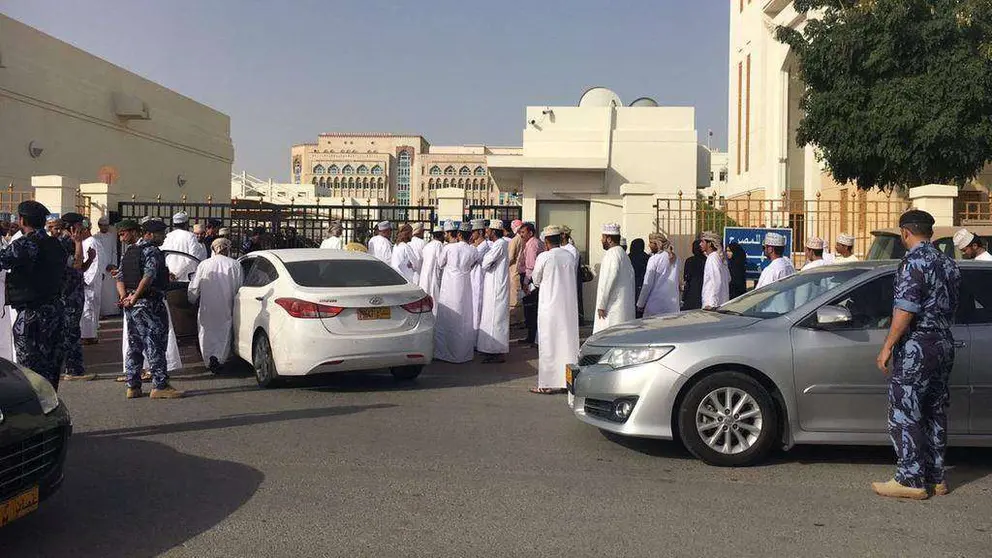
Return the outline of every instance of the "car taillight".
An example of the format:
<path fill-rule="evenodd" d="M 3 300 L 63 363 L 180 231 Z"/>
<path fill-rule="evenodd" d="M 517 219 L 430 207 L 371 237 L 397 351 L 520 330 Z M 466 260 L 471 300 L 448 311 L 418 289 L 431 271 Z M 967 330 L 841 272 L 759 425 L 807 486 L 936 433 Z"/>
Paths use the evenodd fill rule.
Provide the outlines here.
<path fill-rule="evenodd" d="M 415 302 L 402 305 L 402 308 L 412 313 L 424 313 L 431 312 L 433 308 L 433 300 L 431 296 L 427 296 Z"/>
<path fill-rule="evenodd" d="M 343 308 L 334 306 L 320 304 L 293 298 L 280 298 L 275 300 L 277 304 L 286 310 L 289 315 L 295 318 L 309 319 L 332 318 L 343 312 Z"/>

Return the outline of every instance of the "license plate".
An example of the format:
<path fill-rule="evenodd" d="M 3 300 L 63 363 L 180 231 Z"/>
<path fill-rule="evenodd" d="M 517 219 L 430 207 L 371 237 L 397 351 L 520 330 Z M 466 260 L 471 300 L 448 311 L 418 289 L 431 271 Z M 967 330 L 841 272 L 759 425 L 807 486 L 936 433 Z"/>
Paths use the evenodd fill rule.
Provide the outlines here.
<path fill-rule="evenodd" d="M 10 499 L 5 502 L 0 503 L 0 527 L 37 510 L 39 502 L 39 490 L 37 486 Z"/>
<path fill-rule="evenodd" d="M 391 307 L 375 307 L 373 308 L 358 308 L 358 320 L 376 320 L 391 319 Z"/>
<path fill-rule="evenodd" d="M 566 386 L 569 393 L 574 393 L 574 387 L 573 383 L 575 375 L 575 366 L 570 364 L 566 366 L 565 374 L 566 382 Z"/>

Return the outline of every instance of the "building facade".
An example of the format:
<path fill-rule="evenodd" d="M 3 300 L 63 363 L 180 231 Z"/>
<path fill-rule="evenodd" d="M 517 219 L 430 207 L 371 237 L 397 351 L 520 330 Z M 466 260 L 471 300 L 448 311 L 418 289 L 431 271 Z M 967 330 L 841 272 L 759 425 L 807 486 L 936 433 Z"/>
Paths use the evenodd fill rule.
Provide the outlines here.
<path fill-rule="evenodd" d="M 315 197 L 369 200 L 398 205 L 435 205 L 437 191 L 444 188 L 462 188 L 467 204 L 478 205 L 509 203 L 507 195 L 501 196 L 489 174 L 486 157 L 494 151 L 486 146 L 431 146 L 423 136 L 380 133 L 326 133 L 318 136 L 317 142 L 294 145 L 291 149 L 291 184 L 312 186 Z"/>
<path fill-rule="evenodd" d="M 0 14 L 0 154 L 0 186 L 12 185 L 16 191 L 31 192 L 32 176 L 58 175 L 75 184 L 109 182 L 109 195 L 114 199 L 164 200 L 225 198 L 234 157 L 228 116 L 19 22 Z"/>

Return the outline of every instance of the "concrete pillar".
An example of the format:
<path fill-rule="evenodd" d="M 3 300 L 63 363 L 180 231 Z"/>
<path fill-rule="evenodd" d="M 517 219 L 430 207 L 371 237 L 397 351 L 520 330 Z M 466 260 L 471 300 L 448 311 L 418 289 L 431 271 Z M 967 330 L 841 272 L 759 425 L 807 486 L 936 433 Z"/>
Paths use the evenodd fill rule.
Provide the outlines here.
<path fill-rule="evenodd" d="M 655 201 L 656 191 L 654 186 L 643 184 L 629 183 L 621 186 L 620 190 L 622 199 L 621 231 L 628 242 L 636 238 L 647 239 L 650 233 L 655 232 L 656 228 L 657 211 L 655 207 Z"/>
<path fill-rule="evenodd" d="M 955 217 L 955 203 L 958 193 L 958 186 L 930 184 L 909 189 L 909 196 L 914 208 L 930 213 L 935 218 L 935 226 L 953 226 Z"/>
<path fill-rule="evenodd" d="M 80 185 L 79 189 L 82 194 L 89 197 L 90 205 L 90 218 L 93 232 L 98 231 L 98 222 L 101 217 L 105 217 L 110 218 L 110 212 L 117 210 L 120 195 L 110 192 L 108 184 L 102 183 L 87 183 Z"/>
<path fill-rule="evenodd" d="M 45 176 L 32 176 L 31 183 L 35 190 L 34 199 L 46 206 L 51 213 L 62 215 L 62 214 L 76 211 L 76 194 L 80 184 L 71 178 L 55 175 L 47 175 Z"/>
<path fill-rule="evenodd" d="M 436 192 L 437 206 L 437 218 L 441 220 L 448 220 L 461 221 L 464 219 L 465 209 L 464 205 L 465 201 L 465 191 L 461 188 L 442 188 Z"/>

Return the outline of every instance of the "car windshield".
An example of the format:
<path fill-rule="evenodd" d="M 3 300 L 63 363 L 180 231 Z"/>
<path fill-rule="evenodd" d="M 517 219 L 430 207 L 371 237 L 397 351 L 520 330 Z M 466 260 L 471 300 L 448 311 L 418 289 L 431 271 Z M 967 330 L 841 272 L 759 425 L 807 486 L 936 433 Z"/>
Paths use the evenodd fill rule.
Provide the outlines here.
<path fill-rule="evenodd" d="M 877 234 L 869 250 L 867 260 L 881 260 L 900 259 L 904 256 L 906 251 L 898 235 L 884 234 Z"/>
<path fill-rule="evenodd" d="M 866 269 L 860 268 L 825 266 L 814 270 L 797 274 L 745 294 L 721 306 L 716 312 L 759 318 L 774 318 L 790 312 L 826 292 L 831 290 L 864 273 Z"/>
<path fill-rule="evenodd" d="M 405 279 L 393 269 L 382 262 L 356 259 L 357 260 L 317 260 L 286 262 L 285 265 L 294 282 L 303 287 L 337 288 L 397 286 L 407 283 Z"/>

